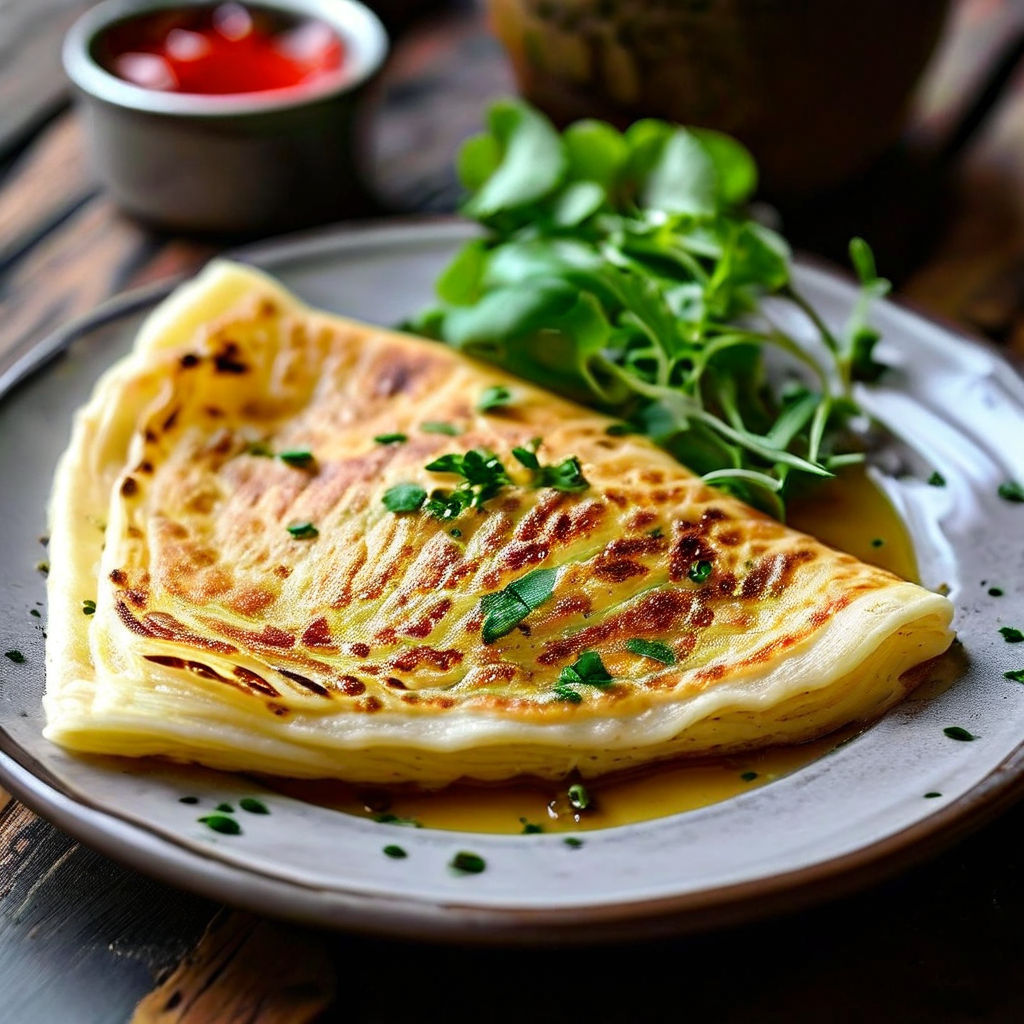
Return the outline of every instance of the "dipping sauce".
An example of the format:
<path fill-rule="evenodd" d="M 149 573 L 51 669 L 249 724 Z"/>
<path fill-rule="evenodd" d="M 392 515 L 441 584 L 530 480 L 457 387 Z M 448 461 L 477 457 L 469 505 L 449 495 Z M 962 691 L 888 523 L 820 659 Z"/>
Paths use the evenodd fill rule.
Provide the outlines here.
<path fill-rule="evenodd" d="M 315 19 L 303 19 L 281 12 L 232 2 L 217 5 L 152 12 L 114 25 L 98 40 L 96 57 L 108 71 L 137 86 L 158 91 L 212 95 L 250 94 L 307 86 L 338 74 L 346 57 L 342 40 L 328 24 Z"/>

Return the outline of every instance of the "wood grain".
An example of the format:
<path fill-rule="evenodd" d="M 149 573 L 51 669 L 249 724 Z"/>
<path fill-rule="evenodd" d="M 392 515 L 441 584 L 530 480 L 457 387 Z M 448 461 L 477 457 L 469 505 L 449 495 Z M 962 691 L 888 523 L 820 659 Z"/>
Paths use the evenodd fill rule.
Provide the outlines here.
<path fill-rule="evenodd" d="M 335 974 L 327 951 L 328 941 L 315 933 L 272 923 L 247 914 L 223 912 L 216 915 L 199 942 L 174 972 L 137 1005 L 131 1024 L 240 1024 L 257 1021 L 261 1024 L 300 1024 L 317 1019 L 334 1000 Z"/>

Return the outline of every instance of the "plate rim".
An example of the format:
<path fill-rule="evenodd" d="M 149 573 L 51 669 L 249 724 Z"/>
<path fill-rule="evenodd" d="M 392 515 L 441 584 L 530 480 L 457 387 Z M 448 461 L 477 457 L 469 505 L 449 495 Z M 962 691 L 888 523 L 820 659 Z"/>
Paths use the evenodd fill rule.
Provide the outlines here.
<path fill-rule="evenodd" d="M 0 781 L 22 803 L 90 847 L 146 875 L 215 900 L 306 923 L 388 936 L 445 941 L 472 940 L 492 944 L 546 944 L 580 941 L 588 943 L 694 932 L 754 920 L 848 894 L 934 856 L 1024 796 L 1024 740 L 968 791 L 909 827 L 833 859 L 743 882 L 662 897 L 595 904 L 566 913 L 565 908 L 482 907 L 425 897 L 383 897 L 357 892 L 306 886 L 210 858 L 66 789 L 0 726 Z M 227 251 L 223 256 L 271 268 L 292 259 L 315 258 L 319 252 L 350 251 L 368 243 L 378 245 L 472 237 L 472 225 L 453 217 L 421 217 L 319 229 Z M 56 358 L 84 333 L 159 301 L 189 275 L 182 275 L 120 293 L 25 348 L 0 358 L 0 399 Z M 1010 374 L 1019 374 L 995 345 L 902 300 L 887 299 L 889 303 L 1006 365 Z M 822 259 L 800 255 L 794 262 L 846 284 L 850 278 Z"/>

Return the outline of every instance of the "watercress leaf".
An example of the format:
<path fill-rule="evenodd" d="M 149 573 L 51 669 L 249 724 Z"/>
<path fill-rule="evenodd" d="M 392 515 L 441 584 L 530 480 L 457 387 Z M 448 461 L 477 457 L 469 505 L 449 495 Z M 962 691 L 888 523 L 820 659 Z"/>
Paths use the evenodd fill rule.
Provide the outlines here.
<path fill-rule="evenodd" d="M 648 164 L 640 190 L 640 197 L 644 205 L 655 210 L 701 217 L 713 217 L 717 208 L 717 184 L 714 164 L 708 153 L 693 134 L 682 128 L 677 128 L 661 141 L 660 146 L 652 146 Z"/>
<path fill-rule="evenodd" d="M 481 634 L 483 644 L 488 644 L 510 632 L 531 612 L 547 600 L 552 594 L 556 576 L 555 569 L 536 569 L 501 590 L 484 596 L 479 607 L 484 616 Z"/>
<path fill-rule="evenodd" d="M 453 305 L 468 305 L 478 300 L 481 293 L 481 284 L 487 259 L 487 247 L 484 241 L 477 239 L 466 243 L 458 252 L 437 280 L 435 288 L 438 296 L 443 302 Z"/>
<path fill-rule="evenodd" d="M 554 199 L 552 205 L 552 216 L 555 224 L 564 228 L 577 226 L 600 209 L 605 202 L 606 194 L 602 187 L 592 182 L 583 181 L 568 184 Z"/>
<path fill-rule="evenodd" d="M 621 133 L 606 123 L 594 120 L 583 120 L 570 125 L 564 132 L 563 139 L 568 160 L 569 176 L 571 180 L 595 182 L 608 190 L 613 186 L 622 172 L 629 157 L 629 146 Z"/>
<path fill-rule="evenodd" d="M 421 486 L 411 483 L 403 483 L 392 486 L 383 493 L 382 502 L 387 510 L 394 513 L 405 513 L 417 511 L 422 505 L 426 498 L 426 492 Z"/>
<path fill-rule="evenodd" d="M 513 401 L 513 395 L 509 388 L 501 385 L 492 385 L 485 389 L 477 403 L 477 411 L 486 412 L 507 406 Z"/>
<path fill-rule="evenodd" d="M 669 665 L 675 664 L 677 659 L 674 650 L 666 644 L 637 637 L 627 639 L 625 645 L 626 649 L 636 655 Z"/>
<path fill-rule="evenodd" d="M 788 245 L 782 237 L 770 229 L 753 221 L 748 221 L 738 231 L 733 249 L 730 270 L 730 284 L 734 286 L 755 283 L 770 292 L 778 290 L 788 282 L 790 276 L 789 263 L 791 253 Z"/>
<path fill-rule="evenodd" d="M 480 188 L 496 171 L 501 161 L 502 151 L 498 140 L 491 133 L 483 132 L 468 138 L 461 146 L 456 159 L 456 172 L 460 182 L 467 190 L 474 191 Z"/>
<path fill-rule="evenodd" d="M 751 154 L 741 143 L 729 136 L 713 130 L 701 128 L 690 128 L 690 132 L 699 142 L 712 161 L 716 175 L 716 183 L 720 202 L 726 206 L 736 206 L 746 202 L 755 192 L 758 181 L 757 166 Z"/>
<path fill-rule="evenodd" d="M 855 237 L 849 242 L 849 253 L 851 261 L 860 281 L 864 285 L 870 285 L 878 279 L 874 255 L 870 246 L 863 238 Z"/>
<path fill-rule="evenodd" d="M 518 101 L 506 100 L 493 104 L 488 115 L 488 127 L 500 153 L 500 161 L 464 206 L 464 211 L 471 217 L 485 219 L 499 212 L 514 209 L 539 200 L 554 190 L 564 177 L 567 161 L 561 138 L 547 118 L 538 111 Z M 473 161 L 481 169 L 485 161 L 476 154 Z"/>

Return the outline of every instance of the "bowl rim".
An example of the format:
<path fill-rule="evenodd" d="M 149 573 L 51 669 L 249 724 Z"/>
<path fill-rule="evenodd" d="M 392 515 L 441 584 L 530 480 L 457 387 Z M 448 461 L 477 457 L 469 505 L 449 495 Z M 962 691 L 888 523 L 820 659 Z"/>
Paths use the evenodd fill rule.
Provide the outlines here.
<path fill-rule="evenodd" d="M 139 15 L 162 10 L 217 6 L 215 0 L 105 0 L 82 14 L 67 31 L 62 48 L 62 60 L 66 74 L 81 93 L 112 105 L 150 114 L 207 118 L 258 114 L 309 106 L 334 96 L 354 91 L 380 69 L 389 50 L 388 36 L 381 21 L 371 9 L 357 0 L 254 0 L 251 6 L 322 20 L 341 36 L 347 54 L 339 71 L 316 82 L 267 91 L 216 95 L 159 91 L 135 85 L 106 70 L 91 53 L 95 40 L 112 25 Z"/>

